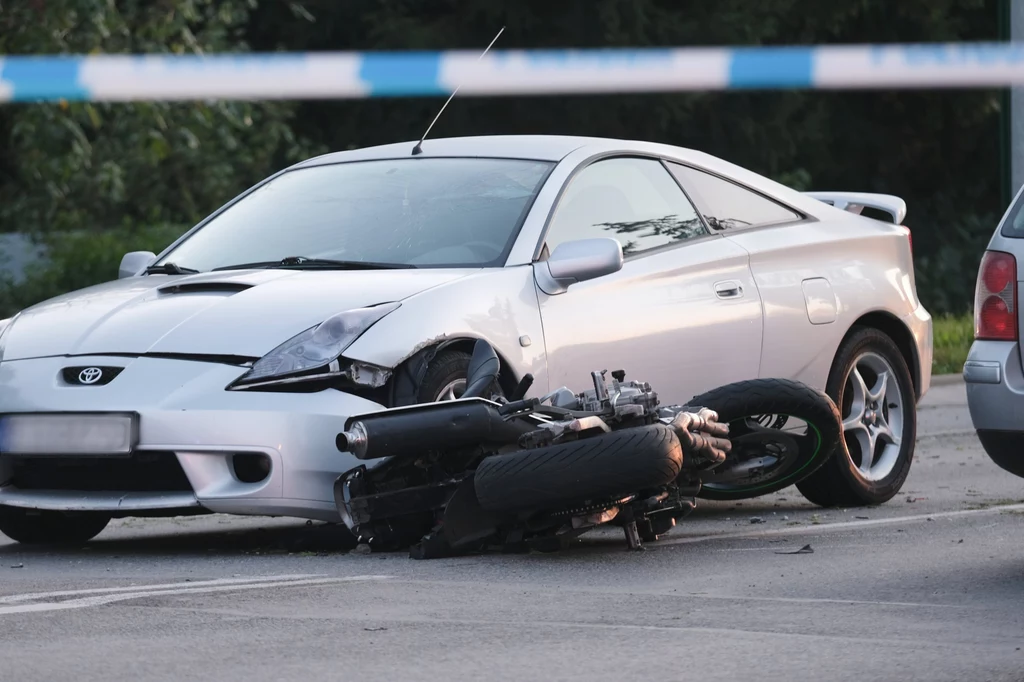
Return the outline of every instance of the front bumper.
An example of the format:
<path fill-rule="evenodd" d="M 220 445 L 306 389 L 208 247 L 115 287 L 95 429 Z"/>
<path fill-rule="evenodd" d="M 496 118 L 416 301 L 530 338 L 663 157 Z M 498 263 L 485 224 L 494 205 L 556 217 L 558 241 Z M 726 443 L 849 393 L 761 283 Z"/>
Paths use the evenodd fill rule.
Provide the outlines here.
<path fill-rule="evenodd" d="M 974 341 L 963 370 L 968 405 L 973 425 L 987 454 L 998 466 L 1015 475 L 1024 477 L 1024 378 L 1017 343 L 998 341 Z"/>
<path fill-rule="evenodd" d="M 153 358 L 77 357 L 9 361 L 0 363 L 0 413 L 47 412 L 135 412 L 139 414 L 139 444 L 132 459 L 160 461 L 158 480 L 145 476 L 146 467 L 122 462 L 67 458 L 53 459 L 0 457 L 0 504 L 43 509 L 104 511 L 125 516 L 193 510 L 238 514 L 290 516 L 336 522 L 341 521 L 334 499 L 333 484 L 340 474 L 360 464 L 354 456 L 337 451 L 335 440 L 349 416 L 381 410 L 383 406 L 333 389 L 312 393 L 232 392 L 224 387 L 244 373 L 244 368 L 205 362 Z M 116 366 L 125 368 L 111 383 L 103 386 L 71 386 L 62 381 L 61 370 L 68 366 Z M 99 474 L 80 488 L 66 476 L 54 476 L 55 485 L 47 485 L 46 471 L 50 466 L 91 467 Z M 240 476 L 237 455 L 256 457 L 268 470 L 260 481 L 250 475 Z M 23 473 L 32 465 L 32 481 Z"/>

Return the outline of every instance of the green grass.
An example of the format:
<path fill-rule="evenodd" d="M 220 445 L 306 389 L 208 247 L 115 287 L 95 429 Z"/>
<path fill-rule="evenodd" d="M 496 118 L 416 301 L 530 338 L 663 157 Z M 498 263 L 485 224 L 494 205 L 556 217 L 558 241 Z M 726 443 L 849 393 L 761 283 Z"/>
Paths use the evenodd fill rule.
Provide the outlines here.
<path fill-rule="evenodd" d="M 973 341 L 974 330 L 973 325 L 973 316 L 947 316 L 936 316 L 933 321 L 933 374 L 960 374 Z"/>

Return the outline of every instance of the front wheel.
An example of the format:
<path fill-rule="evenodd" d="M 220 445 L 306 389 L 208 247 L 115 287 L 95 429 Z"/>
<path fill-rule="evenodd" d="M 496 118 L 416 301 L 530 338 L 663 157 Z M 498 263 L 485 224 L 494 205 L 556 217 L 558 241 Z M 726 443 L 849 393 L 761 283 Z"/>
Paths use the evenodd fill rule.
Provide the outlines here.
<path fill-rule="evenodd" d="M 699 497 L 712 500 L 740 500 L 766 495 L 783 489 L 805 478 L 821 466 L 841 442 L 841 419 L 835 403 L 824 393 L 802 383 L 784 379 L 755 379 L 730 384 L 694 397 L 689 404 L 708 408 L 718 413 L 720 422 L 729 423 L 732 448 L 724 463 L 704 474 Z"/>
<path fill-rule="evenodd" d="M 461 398 L 467 387 L 467 373 L 471 358 L 469 353 L 452 350 L 446 350 L 439 352 L 430 364 L 419 388 L 416 401 L 423 403 L 456 400 Z M 490 397 L 501 395 L 501 388 L 496 380 L 489 388 Z"/>
<path fill-rule="evenodd" d="M 94 513 L 71 514 L 56 511 L 27 509 L 0 505 L 0 533 L 21 544 L 46 545 L 79 545 L 89 541 L 105 529 L 111 519 L 109 515 Z"/>

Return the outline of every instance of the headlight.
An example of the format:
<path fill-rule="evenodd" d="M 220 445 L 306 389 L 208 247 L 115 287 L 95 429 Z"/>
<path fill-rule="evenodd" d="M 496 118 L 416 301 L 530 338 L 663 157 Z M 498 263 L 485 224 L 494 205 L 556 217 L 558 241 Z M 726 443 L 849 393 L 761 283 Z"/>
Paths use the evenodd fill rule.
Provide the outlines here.
<path fill-rule="evenodd" d="M 14 322 L 18 315 L 16 315 L 9 319 L 0 320 L 0 363 L 3 360 L 6 338 L 8 330 L 12 327 Z"/>
<path fill-rule="evenodd" d="M 248 372 L 231 385 L 240 386 L 291 379 L 314 379 L 329 371 L 338 371 L 338 367 L 330 367 L 348 347 L 376 322 L 400 307 L 400 303 L 389 303 L 371 307 L 350 310 L 333 316 L 319 324 L 297 335 L 258 360 Z"/>

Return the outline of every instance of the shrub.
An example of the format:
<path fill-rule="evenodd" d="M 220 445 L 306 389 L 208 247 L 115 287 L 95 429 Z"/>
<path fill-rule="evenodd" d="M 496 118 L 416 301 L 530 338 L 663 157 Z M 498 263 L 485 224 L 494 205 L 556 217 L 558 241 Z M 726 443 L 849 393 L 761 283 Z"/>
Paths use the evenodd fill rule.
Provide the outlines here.
<path fill-rule="evenodd" d="M 179 225 L 159 225 L 133 230 L 110 230 L 54 235 L 48 234 L 38 238 L 46 253 L 45 260 L 30 267 L 23 282 L 15 283 L 10 278 L 0 279 L 0 320 L 22 309 L 62 294 L 116 279 L 119 265 L 124 254 L 131 251 L 148 251 L 159 252 L 184 232 L 187 228 Z"/>
<path fill-rule="evenodd" d="M 954 316 L 948 315 L 934 317 L 933 324 L 933 374 L 961 373 L 974 338 L 974 328 L 973 315 Z"/>

